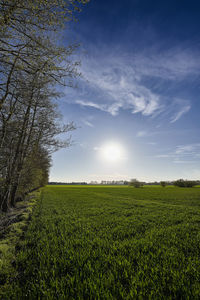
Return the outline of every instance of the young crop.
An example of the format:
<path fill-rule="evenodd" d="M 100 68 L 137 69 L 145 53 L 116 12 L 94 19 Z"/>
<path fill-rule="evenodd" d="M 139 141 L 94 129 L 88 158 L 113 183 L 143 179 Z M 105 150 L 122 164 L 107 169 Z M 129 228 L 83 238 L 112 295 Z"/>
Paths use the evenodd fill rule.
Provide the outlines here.
<path fill-rule="evenodd" d="M 17 257 L 18 278 L 9 287 L 3 297 L 9 299 L 160 299 L 199 299 L 200 289 L 199 276 L 200 272 L 199 257 L 200 253 L 199 246 L 200 239 L 199 228 L 199 200 L 200 192 L 199 188 L 184 189 L 171 187 L 162 188 L 146 187 L 142 189 L 134 189 L 130 187 L 61 187 L 51 186 L 43 189 L 42 196 L 38 203 L 25 236 L 24 244 Z"/>

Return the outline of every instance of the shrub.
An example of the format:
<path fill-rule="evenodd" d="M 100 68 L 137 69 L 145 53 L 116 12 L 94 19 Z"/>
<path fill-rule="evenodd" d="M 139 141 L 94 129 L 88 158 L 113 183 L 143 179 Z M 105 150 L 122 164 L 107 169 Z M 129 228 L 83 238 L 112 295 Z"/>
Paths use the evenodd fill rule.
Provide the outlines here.
<path fill-rule="evenodd" d="M 180 187 L 192 187 L 198 184 L 196 183 L 198 182 L 191 180 L 186 180 L 181 179 L 174 181 L 174 185 Z"/>
<path fill-rule="evenodd" d="M 160 184 L 163 188 L 164 187 L 168 184 L 164 181 L 161 181 Z"/>
<path fill-rule="evenodd" d="M 136 179 L 131 179 L 131 182 L 130 180 L 129 185 L 135 187 L 135 188 L 139 188 L 143 186 L 143 185 L 144 184 Z"/>

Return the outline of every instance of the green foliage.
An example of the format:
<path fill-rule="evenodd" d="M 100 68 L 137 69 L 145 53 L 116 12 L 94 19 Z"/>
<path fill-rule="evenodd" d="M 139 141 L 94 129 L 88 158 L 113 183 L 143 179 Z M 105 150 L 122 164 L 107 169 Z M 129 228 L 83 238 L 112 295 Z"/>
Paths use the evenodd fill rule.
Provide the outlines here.
<path fill-rule="evenodd" d="M 24 230 L 27 226 L 27 222 L 38 198 L 39 198 L 40 192 L 34 192 L 34 194 L 32 193 L 33 198 L 32 198 L 24 204 L 18 202 L 17 208 L 17 212 L 10 216 L 10 217 L 4 214 L 0 214 L 1 225 L 5 217 L 11 224 L 8 226 L 0 227 L 1 231 L 0 250 L 0 281 L 2 286 L 0 286 L 0 298 L 9 288 L 10 284 L 10 280 L 13 280 L 14 276 L 16 276 L 16 271 L 13 263 L 16 257 L 16 246 L 20 244 L 21 240 Z M 15 221 L 11 220 L 15 217 Z"/>
<path fill-rule="evenodd" d="M 133 189 L 125 186 L 121 187 L 67 186 L 50 186 L 43 189 L 42 197 L 35 210 L 30 224 L 26 233 L 23 247 L 18 254 L 17 261 L 18 279 L 14 281 L 3 295 L 2 299 L 161 299 L 199 299 L 200 291 L 200 285 L 199 276 L 200 272 L 199 255 L 200 232 L 199 227 L 200 212 L 199 208 L 200 188 L 182 189 L 171 187 L 162 188 L 146 187 L 142 189 Z"/>
<path fill-rule="evenodd" d="M 162 187 L 166 187 L 167 183 L 165 181 L 161 181 L 160 184 Z"/>
<path fill-rule="evenodd" d="M 174 185 L 180 187 L 192 187 L 198 184 L 196 181 L 188 180 L 179 179 L 179 180 L 174 181 Z"/>
<path fill-rule="evenodd" d="M 18 193 L 19 195 L 23 194 L 24 191 L 31 191 L 32 189 L 44 186 L 48 183 L 48 176 L 50 164 L 50 159 L 47 152 L 41 149 L 38 149 L 38 151 L 32 151 L 32 153 L 27 157 L 22 170 L 20 185 L 19 184 Z"/>
<path fill-rule="evenodd" d="M 72 55 L 79 45 L 72 44 L 67 46 L 62 43 L 61 36 L 67 22 L 72 21 L 77 14 L 88 0 L 0 0 L 0 74 L 1 80 L 0 97 L 0 178 L 3 180 L 0 185 L 0 210 L 6 212 L 15 207 L 17 198 L 23 199 L 24 195 L 30 190 L 47 184 L 51 158 L 51 154 L 59 149 L 70 145 L 70 138 L 64 140 L 59 140 L 58 135 L 76 129 L 72 123 L 61 126 L 60 118 L 54 100 L 61 96 L 58 85 L 75 86 L 74 79 L 81 74 L 78 70 L 79 62 L 75 61 Z"/>
<path fill-rule="evenodd" d="M 130 183 L 128 184 L 131 186 L 136 187 L 134 188 L 139 188 L 143 186 L 143 183 L 139 181 L 136 179 L 131 179 Z"/>

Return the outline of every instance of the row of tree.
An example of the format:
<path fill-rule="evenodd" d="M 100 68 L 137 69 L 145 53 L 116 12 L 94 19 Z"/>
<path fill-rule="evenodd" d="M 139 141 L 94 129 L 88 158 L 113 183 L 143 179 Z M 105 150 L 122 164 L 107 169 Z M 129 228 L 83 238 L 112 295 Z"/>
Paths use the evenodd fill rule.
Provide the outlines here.
<path fill-rule="evenodd" d="M 192 187 L 198 185 L 200 185 L 200 181 L 194 180 L 188 180 L 178 179 L 180 180 L 172 181 L 160 181 L 160 183 L 156 182 L 156 185 L 161 185 L 162 187 L 166 187 L 168 185 L 173 185 L 179 187 Z M 145 185 L 151 185 L 144 182 L 139 181 L 136 179 L 131 179 L 131 182 L 130 180 L 129 185 L 134 187 L 137 188 L 141 187 Z"/>
<path fill-rule="evenodd" d="M 74 64 L 69 58 L 78 45 L 62 46 L 58 36 L 66 23 L 73 20 L 75 11 L 79 10 L 81 5 L 88 1 L 82 0 L 0 0 L 0 210 L 6 211 L 15 206 L 17 198 L 24 198 L 26 193 L 41 186 L 45 185 L 48 181 L 51 153 L 61 147 L 68 146 L 70 142 L 70 137 L 64 143 L 58 139 L 56 135 L 74 130 L 74 124 L 61 125 L 59 115 L 54 101 L 59 95 L 57 85 L 73 86 L 73 78 L 78 75 L 76 61 Z"/>
<path fill-rule="evenodd" d="M 198 185 L 200 185 L 200 181 L 190 180 L 186 180 L 181 179 L 174 181 L 173 185 L 174 184 L 175 186 L 182 187 L 192 187 Z"/>

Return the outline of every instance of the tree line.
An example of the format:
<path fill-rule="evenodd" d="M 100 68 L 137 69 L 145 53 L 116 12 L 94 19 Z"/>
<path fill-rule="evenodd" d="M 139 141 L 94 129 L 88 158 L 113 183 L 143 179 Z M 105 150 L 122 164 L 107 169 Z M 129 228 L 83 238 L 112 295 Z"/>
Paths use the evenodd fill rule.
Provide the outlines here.
<path fill-rule="evenodd" d="M 88 1 L 84 0 L 0 0 L 0 210 L 7 211 L 16 204 L 18 198 L 24 199 L 25 195 L 32 190 L 47 184 L 52 153 L 62 147 L 69 146 L 70 142 L 70 137 L 63 142 L 59 140 L 57 136 L 62 133 L 67 133 L 75 128 L 73 123 L 61 125 L 60 117 L 54 100 L 61 96 L 57 89 L 58 85 L 73 86 L 73 79 L 79 74 L 77 70 L 78 63 L 69 59 L 76 49 L 77 45 L 63 46 L 59 37 L 60 33 L 65 27 L 66 22 L 74 21 L 75 12 L 80 10 L 81 6 Z"/>
<path fill-rule="evenodd" d="M 143 187 L 145 185 L 159 185 L 163 187 L 166 187 L 168 185 L 173 185 L 179 187 L 193 187 L 199 185 L 200 185 L 200 181 L 198 180 L 188 180 L 180 179 L 173 181 L 168 181 L 152 182 L 150 183 L 142 182 L 136 179 L 131 179 L 130 182 L 128 182 L 129 185 L 134 187 L 136 188 Z"/>

